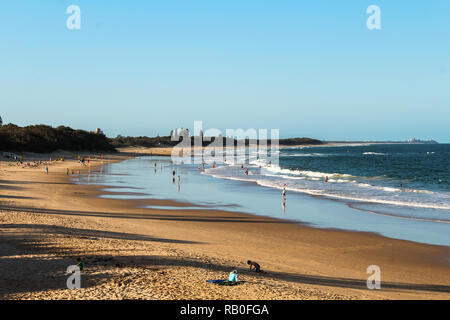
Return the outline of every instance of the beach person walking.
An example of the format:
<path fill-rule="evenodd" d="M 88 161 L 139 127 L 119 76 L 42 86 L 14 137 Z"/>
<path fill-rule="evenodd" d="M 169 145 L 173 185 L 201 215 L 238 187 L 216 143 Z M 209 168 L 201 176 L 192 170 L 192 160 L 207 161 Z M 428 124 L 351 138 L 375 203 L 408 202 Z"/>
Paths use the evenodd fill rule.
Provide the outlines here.
<path fill-rule="evenodd" d="M 326 176 L 325 179 L 325 183 L 328 183 L 328 176 Z"/>
<path fill-rule="evenodd" d="M 48 166 L 45 167 L 46 174 L 48 174 Z"/>

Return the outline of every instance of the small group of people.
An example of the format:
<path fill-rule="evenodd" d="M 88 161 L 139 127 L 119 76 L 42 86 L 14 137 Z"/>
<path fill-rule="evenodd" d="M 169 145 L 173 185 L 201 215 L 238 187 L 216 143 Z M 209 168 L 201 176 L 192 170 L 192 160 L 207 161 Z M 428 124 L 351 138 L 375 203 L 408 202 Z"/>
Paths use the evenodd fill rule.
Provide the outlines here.
<path fill-rule="evenodd" d="M 204 171 L 205 169 L 205 164 L 203 161 L 200 167 L 199 165 L 197 169 L 200 171 Z"/>
<path fill-rule="evenodd" d="M 244 168 L 244 164 L 241 164 L 241 169 L 245 170 L 244 171 L 244 173 L 247 177 L 249 173 L 248 168 Z"/>
<path fill-rule="evenodd" d="M 78 161 L 81 165 L 85 166 L 90 164 L 90 158 L 86 159 L 87 158 L 83 157 L 78 156 Z M 87 161 L 87 165 L 86 163 Z"/>
<path fill-rule="evenodd" d="M 243 164 L 241 164 L 241 169 L 245 170 L 244 171 L 244 173 L 247 177 L 249 174 L 249 170 L 246 166 L 245 169 Z M 261 174 L 261 166 L 258 166 L 260 167 L 255 169 L 257 170 L 252 171 L 252 174 Z"/>
<path fill-rule="evenodd" d="M 201 165 L 197 167 L 198 171 L 204 171 L 205 169 L 206 164 L 203 161 Z M 216 166 L 216 162 L 214 161 L 212 165 L 211 163 L 211 168 L 215 168 Z"/>

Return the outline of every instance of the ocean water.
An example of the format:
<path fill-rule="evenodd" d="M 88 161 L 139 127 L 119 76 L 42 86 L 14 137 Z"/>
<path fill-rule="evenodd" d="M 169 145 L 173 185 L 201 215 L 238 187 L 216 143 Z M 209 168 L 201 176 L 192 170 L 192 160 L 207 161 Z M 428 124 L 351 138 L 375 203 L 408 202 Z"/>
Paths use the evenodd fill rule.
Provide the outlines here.
<path fill-rule="evenodd" d="M 143 198 L 173 200 L 189 209 L 201 210 L 210 208 L 223 210 L 244 212 L 290 220 L 320 228 L 331 228 L 378 233 L 388 237 L 433 244 L 450 246 L 450 145 L 371 145 L 280 149 L 278 166 L 255 158 L 244 165 L 250 172 L 246 175 L 242 165 L 229 162 L 224 164 L 216 163 L 214 168 L 208 159 L 204 170 L 199 170 L 198 164 L 174 164 L 169 157 L 146 156 L 104 166 L 101 171 L 94 171 L 80 178 L 79 183 L 104 185 L 106 191 L 113 193 L 103 197 L 126 199 Z M 282 206 L 281 190 L 285 184 L 287 189 L 286 207 Z M 162 212 L 176 207 L 152 206 Z M 172 181 L 172 170 L 176 170 L 176 181 Z"/>
<path fill-rule="evenodd" d="M 380 144 L 352 146 L 299 148 L 280 149 L 278 166 L 259 160 L 250 161 L 250 169 L 248 177 L 244 175 L 240 166 L 222 166 L 205 170 L 208 174 L 221 178 L 251 180 L 262 186 L 291 190 L 317 196 L 348 201 L 354 207 L 377 209 L 381 213 L 419 219 L 450 222 L 450 144 L 429 145 L 423 144 Z"/>

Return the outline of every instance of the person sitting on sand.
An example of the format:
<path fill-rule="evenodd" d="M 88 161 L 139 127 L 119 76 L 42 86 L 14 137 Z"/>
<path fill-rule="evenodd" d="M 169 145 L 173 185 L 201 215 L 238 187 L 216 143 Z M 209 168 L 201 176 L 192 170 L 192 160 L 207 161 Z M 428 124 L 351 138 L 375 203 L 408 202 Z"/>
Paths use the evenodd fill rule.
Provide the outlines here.
<path fill-rule="evenodd" d="M 239 277 L 237 270 L 232 270 L 234 271 L 230 272 L 228 281 L 233 282 L 238 282 L 238 275 Z"/>

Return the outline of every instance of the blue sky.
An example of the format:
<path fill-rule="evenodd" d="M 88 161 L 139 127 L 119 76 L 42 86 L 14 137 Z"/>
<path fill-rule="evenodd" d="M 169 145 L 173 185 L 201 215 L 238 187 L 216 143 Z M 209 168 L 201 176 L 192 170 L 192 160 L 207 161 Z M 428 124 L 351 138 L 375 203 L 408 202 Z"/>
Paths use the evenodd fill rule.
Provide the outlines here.
<path fill-rule="evenodd" d="M 202 120 L 205 128 L 268 128 L 279 128 L 281 137 L 306 136 L 329 140 L 404 140 L 411 137 L 436 139 L 442 142 L 450 142 L 450 1 L 378 1 L 339 1 L 189 0 L 129 1 L 97 0 L 45 1 L 1 0 L 0 5 L 0 114 L 5 121 L 23 125 L 40 123 L 68 126 L 90 130 L 100 126 L 108 136 L 125 135 L 166 135 L 174 127 L 193 127 L 194 120 Z M 66 8 L 73 3 L 81 8 L 81 30 L 67 30 L 66 25 Z M 381 30 L 368 30 L 366 8 L 373 3 L 381 8 Z"/>

